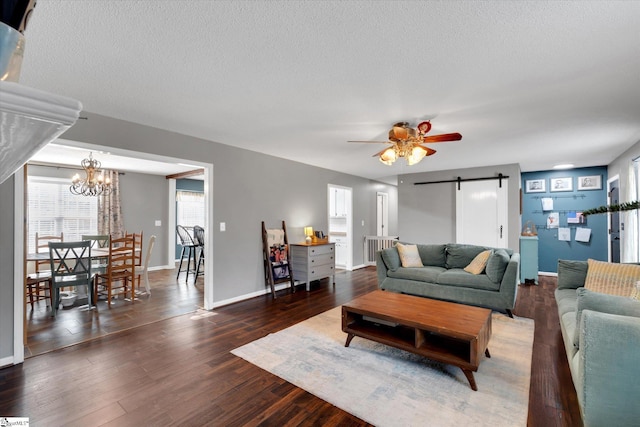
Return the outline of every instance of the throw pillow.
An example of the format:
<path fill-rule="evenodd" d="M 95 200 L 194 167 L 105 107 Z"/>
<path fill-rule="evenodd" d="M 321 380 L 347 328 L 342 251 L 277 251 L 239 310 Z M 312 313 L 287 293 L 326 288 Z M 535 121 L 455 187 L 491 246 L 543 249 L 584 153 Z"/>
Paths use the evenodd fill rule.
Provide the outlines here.
<path fill-rule="evenodd" d="M 395 246 L 391 248 L 386 248 L 381 251 L 381 256 L 385 264 L 390 271 L 396 271 L 400 267 L 401 263 L 398 250 Z"/>
<path fill-rule="evenodd" d="M 485 269 L 488 259 L 491 254 L 491 250 L 485 250 L 477 255 L 463 270 L 472 274 L 477 275 L 481 274 Z"/>
<path fill-rule="evenodd" d="M 399 242 L 396 246 L 398 250 L 402 266 L 403 267 L 423 267 L 423 265 L 416 245 L 404 245 Z"/>
<path fill-rule="evenodd" d="M 578 288 L 577 292 L 576 329 L 574 337 L 574 345 L 579 348 L 579 338 L 581 326 L 581 318 L 584 310 L 590 310 L 605 313 L 625 316 L 640 317 L 640 302 L 630 299 L 626 297 L 611 295 L 590 291 L 584 288 Z"/>
<path fill-rule="evenodd" d="M 487 277 L 494 283 L 500 283 L 502 280 L 507 267 L 510 261 L 510 257 L 506 250 L 502 249 L 495 249 L 491 254 L 491 255 L 487 261 L 486 269 L 485 269 Z"/>
<path fill-rule="evenodd" d="M 622 264 L 599 261 L 588 259 L 588 268 L 584 287 L 592 291 L 602 293 L 627 297 L 631 297 L 635 292 L 635 283 L 640 280 L 640 265 L 634 264 Z"/>

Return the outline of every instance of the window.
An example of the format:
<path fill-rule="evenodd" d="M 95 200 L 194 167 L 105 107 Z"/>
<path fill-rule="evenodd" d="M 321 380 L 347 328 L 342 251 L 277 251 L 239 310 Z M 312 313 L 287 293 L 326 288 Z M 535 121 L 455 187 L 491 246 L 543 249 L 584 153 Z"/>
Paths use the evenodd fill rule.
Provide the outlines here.
<path fill-rule="evenodd" d="M 58 235 L 63 232 L 65 241 L 79 241 L 83 234 L 97 234 L 97 223 L 98 201 L 97 197 L 89 197 L 70 194 L 69 181 L 63 179 L 29 176 L 28 181 L 28 252 L 35 252 L 35 237 L 36 231 L 41 235 Z"/>
<path fill-rule="evenodd" d="M 205 223 L 205 198 L 204 193 L 178 190 L 176 196 L 177 213 L 176 214 L 177 224 L 189 228 L 198 225 L 204 227 Z"/>

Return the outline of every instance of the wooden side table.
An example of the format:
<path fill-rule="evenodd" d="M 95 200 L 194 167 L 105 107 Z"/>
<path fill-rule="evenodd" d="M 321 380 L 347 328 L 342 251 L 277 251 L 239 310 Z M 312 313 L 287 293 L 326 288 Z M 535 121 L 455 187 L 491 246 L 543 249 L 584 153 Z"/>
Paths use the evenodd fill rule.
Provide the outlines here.
<path fill-rule="evenodd" d="M 310 291 L 310 281 L 317 280 L 327 277 L 331 277 L 331 281 L 335 285 L 335 243 L 298 243 L 296 244 L 290 244 L 290 262 L 293 273 L 293 277 L 297 280 L 306 281 L 306 290 Z"/>

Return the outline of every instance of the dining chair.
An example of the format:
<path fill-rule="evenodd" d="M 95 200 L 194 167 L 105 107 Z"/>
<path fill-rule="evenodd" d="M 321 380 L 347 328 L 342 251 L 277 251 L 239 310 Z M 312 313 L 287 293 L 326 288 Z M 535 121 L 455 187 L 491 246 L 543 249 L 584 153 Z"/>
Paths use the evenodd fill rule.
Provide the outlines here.
<path fill-rule="evenodd" d="M 51 282 L 53 297 L 52 312 L 52 316 L 56 316 L 57 310 L 60 303 L 60 288 L 87 286 L 87 293 L 88 305 L 91 310 L 92 304 L 92 294 L 91 290 L 93 277 L 92 273 L 91 252 L 91 246 L 90 241 L 79 241 L 77 242 L 49 242 L 49 259 L 51 271 Z"/>
<path fill-rule="evenodd" d="M 197 258 L 196 279 L 200 274 L 204 274 L 204 271 L 201 272 L 200 269 L 201 266 L 204 262 L 205 257 L 204 248 L 204 229 L 197 225 L 193 227 L 195 240 L 197 244 L 198 254 Z"/>
<path fill-rule="evenodd" d="M 34 303 L 41 300 L 48 300 L 53 307 L 53 296 L 51 284 L 51 276 L 50 263 L 48 259 L 34 261 L 35 272 L 28 274 L 25 283 L 26 288 L 25 299 L 25 304 L 28 302 L 33 310 Z M 36 231 L 35 238 L 35 253 L 48 252 L 48 242 L 53 241 L 61 242 L 64 238 L 63 233 L 59 235 L 49 235 L 41 236 Z"/>
<path fill-rule="evenodd" d="M 103 249 L 108 250 L 109 246 L 110 239 L 110 235 L 97 234 L 99 235 L 82 235 L 80 240 L 90 240 L 92 249 Z M 104 269 L 108 260 L 108 256 L 101 257 L 97 257 L 93 256 L 94 264 L 94 272 L 97 273 L 102 269 Z"/>
<path fill-rule="evenodd" d="M 197 244 L 191 235 L 185 227 L 180 225 L 176 225 L 176 231 L 180 240 L 180 244 L 182 248 L 180 259 L 179 269 L 177 275 L 177 279 L 182 271 L 182 267 L 185 254 L 187 255 L 187 266 L 186 271 L 187 275 L 186 279 L 188 280 L 189 273 L 195 274 L 196 272 L 195 268 L 196 264 L 196 252 Z M 193 259 L 194 268 L 191 270 L 191 263 Z"/>
<path fill-rule="evenodd" d="M 93 289 L 94 300 L 97 301 L 98 295 L 102 295 L 106 294 L 108 306 L 110 309 L 113 296 L 122 294 L 125 299 L 130 294 L 132 303 L 135 298 L 135 236 L 131 235 L 120 238 L 111 238 L 109 248 L 109 259 L 105 271 L 94 275 L 94 291 Z"/>
<path fill-rule="evenodd" d="M 144 263 L 140 266 L 136 266 L 135 271 L 137 282 L 137 286 L 140 290 L 141 275 L 144 279 L 144 282 L 146 293 L 150 295 L 150 286 L 148 276 L 148 267 L 152 251 L 155 243 L 156 237 L 154 234 L 149 239 L 147 250 L 145 257 Z"/>

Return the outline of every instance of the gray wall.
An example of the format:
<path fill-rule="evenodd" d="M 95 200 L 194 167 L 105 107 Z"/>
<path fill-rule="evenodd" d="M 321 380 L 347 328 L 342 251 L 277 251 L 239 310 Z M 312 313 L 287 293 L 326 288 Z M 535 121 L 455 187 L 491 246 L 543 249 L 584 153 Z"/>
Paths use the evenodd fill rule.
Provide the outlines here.
<path fill-rule="evenodd" d="M 13 343 L 14 291 L 13 277 L 14 275 L 14 202 L 14 182 L 15 176 L 7 179 L 4 183 L 0 184 L 0 302 L 0 359 L 13 356 Z"/>
<path fill-rule="evenodd" d="M 519 252 L 520 216 L 520 168 L 518 164 L 508 164 L 495 166 L 400 175 L 398 182 L 398 215 L 400 239 L 408 242 L 425 243 L 447 243 L 456 241 L 456 183 L 446 183 L 423 185 L 413 185 L 417 182 L 441 181 L 462 178 L 474 178 L 496 176 L 500 173 L 508 177 L 508 247 Z"/>
<path fill-rule="evenodd" d="M 375 193 L 382 188 L 390 194 L 390 201 L 395 197 L 396 187 L 332 171 L 159 129 L 88 113 L 88 120 L 79 121 L 62 138 L 93 144 L 214 164 L 214 188 L 212 194 L 215 224 L 209 227 L 213 231 L 214 287 L 214 301 L 220 301 L 264 290 L 260 225 L 263 220 L 271 227 L 279 225 L 282 220 L 286 220 L 291 242 L 304 240 L 302 228 L 308 224 L 319 230 L 328 230 L 327 213 L 327 187 L 329 183 L 353 188 L 354 248 L 353 260 L 355 266 L 363 263 L 363 236 L 375 233 L 375 215 L 371 214 L 375 206 Z M 167 210 L 166 203 L 157 209 L 154 202 L 148 210 L 150 222 Z M 390 224 L 397 224 L 397 213 L 392 205 L 390 215 Z M 219 232 L 219 222 L 226 222 L 226 232 Z M 366 226 L 360 226 L 363 219 Z"/>

